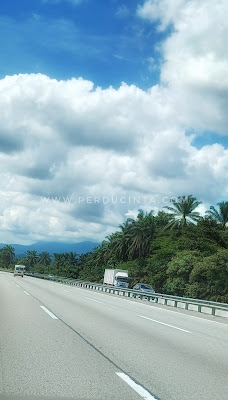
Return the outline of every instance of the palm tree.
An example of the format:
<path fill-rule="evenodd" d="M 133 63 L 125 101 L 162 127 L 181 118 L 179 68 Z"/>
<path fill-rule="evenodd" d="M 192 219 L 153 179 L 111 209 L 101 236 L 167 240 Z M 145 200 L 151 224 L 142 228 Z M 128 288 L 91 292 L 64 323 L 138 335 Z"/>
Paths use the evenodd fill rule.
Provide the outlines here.
<path fill-rule="evenodd" d="M 54 253 L 54 259 L 53 266 L 56 271 L 56 274 L 60 276 L 61 273 L 65 271 L 66 263 L 66 253 Z"/>
<path fill-rule="evenodd" d="M 68 256 L 68 260 L 71 265 L 76 265 L 78 260 L 78 254 L 71 251 Z"/>
<path fill-rule="evenodd" d="M 36 250 L 30 250 L 26 252 L 26 257 L 27 263 L 30 267 L 34 267 L 34 265 L 36 265 L 38 261 L 39 257 Z"/>
<path fill-rule="evenodd" d="M 108 237 L 109 243 L 109 247 L 110 255 L 114 255 L 118 261 L 127 261 L 128 257 L 128 246 L 129 236 L 126 232 L 122 231 L 123 232 L 116 232 L 109 236 Z"/>
<path fill-rule="evenodd" d="M 159 211 L 157 215 L 155 216 L 155 220 L 156 226 L 159 230 L 160 227 L 161 229 L 168 225 L 174 219 L 172 215 L 167 213 L 168 212 L 163 211 Z"/>
<path fill-rule="evenodd" d="M 94 254 L 94 258 L 98 264 L 103 265 L 107 263 L 108 261 L 112 256 L 111 245 L 112 237 L 114 234 L 111 235 L 106 237 L 107 239 L 108 240 L 104 240 L 100 246 L 94 249 L 93 254 Z"/>
<path fill-rule="evenodd" d="M 60 265 L 62 261 L 62 254 L 60 253 L 54 253 L 54 262 L 56 265 Z"/>
<path fill-rule="evenodd" d="M 9 267 L 13 262 L 15 258 L 15 252 L 14 248 L 10 245 L 5 245 L 1 250 L 1 262 L 3 263 L 4 267 Z"/>
<path fill-rule="evenodd" d="M 6 245 L 3 249 L 3 250 L 6 254 L 10 263 L 12 263 L 14 261 L 15 257 L 15 252 L 14 248 L 10 245 Z"/>
<path fill-rule="evenodd" d="M 129 253 L 130 257 L 135 257 L 135 256 L 139 258 L 146 257 L 149 251 L 150 246 L 154 235 L 155 229 L 155 222 L 153 214 L 153 211 L 144 214 L 143 210 L 139 210 L 139 213 L 136 220 L 130 225 L 130 232 L 129 232 L 131 236 L 130 240 Z"/>
<path fill-rule="evenodd" d="M 191 195 L 187 195 L 189 196 L 179 196 L 177 201 L 173 199 L 170 200 L 173 205 L 172 207 L 170 206 L 164 206 L 163 208 L 167 209 L 167 210 L 171 211 L 171 215 L 173 216 L 174 220 L 169 223 L 168 223 L 167 227 L 173 227 L 179 225 L 183 227 L 190 223 L 193 223 L 198 221 L 200 217 L 200 215 L 198 212 L 194 211 L 201 203 L 201 201 L 197 201 L 197 199 Z"/>
<path fill-rule="evenodd" d="M 70 253 L 65 253 L 65 257 L 68 264 L 72 265 L 76 265 L 77 264 L 78 254 L 74 252 L 68 252 Z"/>
<path fill-rule="evenodd" d="M 127 218 L 127 219 L 123 224 L 119 225 L 119 229 L 120 228 L 122 232 L 126 232 L 131 225 L 134 221 L 134 219 L 132 218 Z M 140 212 L 143 212 L 141 209 Z"/>
<path fill-rule="evenodd" d="M 39 254 L 39 261 L 38 263 L 42 265 L 46 266 L 50 265 L 51 261 L 51 258 L 49 253 L 45 251 Z"/>
<path fill-rule="evenodd" d="M 222 225 L 223 229 L 224 228 L 227 226 L 228 222 L 228 201 L 224 202 L 225 201 L 217 203 L 218 208 L 219 206 L 219 211 L 216 210 L 214 206 L 210 206 L 210 210 L 206 211 L 206 213 L 210 215 L 214 221 L 215 220 L 218 223 Z"/>

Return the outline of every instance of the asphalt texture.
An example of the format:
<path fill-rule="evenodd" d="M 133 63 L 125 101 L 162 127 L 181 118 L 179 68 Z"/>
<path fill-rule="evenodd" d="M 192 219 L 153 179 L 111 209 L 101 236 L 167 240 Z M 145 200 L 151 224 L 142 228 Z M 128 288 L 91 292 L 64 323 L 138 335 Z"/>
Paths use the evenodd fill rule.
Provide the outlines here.
<path fill-rule="evenodd" d="M 225 318 L 201 317 L 189 312 L 178 311 L 168 307 L 159 307 L 155 304 L 144 301 L 129 299 L 25 276 L 21 278 L 1 271 L 0 276 L 0 400 L 39 400 L 68 399 L 135 400 L 139 399 L 154 400 L 228 400 L 228 324 Z"/>

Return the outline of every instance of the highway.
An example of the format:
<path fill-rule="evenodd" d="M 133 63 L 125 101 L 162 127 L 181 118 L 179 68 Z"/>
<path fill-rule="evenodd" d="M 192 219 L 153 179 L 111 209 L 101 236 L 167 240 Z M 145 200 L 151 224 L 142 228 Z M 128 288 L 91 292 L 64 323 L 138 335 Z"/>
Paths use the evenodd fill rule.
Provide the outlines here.
<path fill-rule="evenodd" d="M 69 399 L 132 400 L 155 400 L 228 400 L 228 324 L 225 318 L 200 316 L 190 312 L 176 310 L 144 301 L 129 299 L 25 276 L 21 278 L 9 273 L 0 272 L 0 400 L 17 400 Z"/>

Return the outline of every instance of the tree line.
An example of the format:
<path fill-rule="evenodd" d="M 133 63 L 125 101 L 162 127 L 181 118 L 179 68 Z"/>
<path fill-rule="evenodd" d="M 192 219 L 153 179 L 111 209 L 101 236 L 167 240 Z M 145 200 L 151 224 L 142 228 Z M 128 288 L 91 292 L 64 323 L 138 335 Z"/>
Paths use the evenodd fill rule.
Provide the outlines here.
<path fill-rule="evenodd" d="M 56 253 L 51 257 L 46 251 L 39 254 L 35 251 L 28 251 L 25 257 L 17 260 L 17 264 L 24 264 L 26 268 L 36 272 L 52 274 L 96 282 L 102 282 L 105 268 L 111 268 L 128 269 L 131 287 L 138 281 L 151 284 L 157 292 L 223 302 L 228 302 L 228 202 L 223 201 L 217 204 L 217 208 L 212 205 L 203 218 L 195 209 L 202 203 L 191 195 L 179 197 L 175 200 L 171 200 L 170 206 L 166 206 L 155 216 L 153 211 L 146 213 L 140 209 L 136 219 L 128 218 L 123 224 L 119 226 L 119 230 L 106 237 L 99 247 L 90 252 L 79 255 L 73 252 L 60 254 Z M 12 246 L 6 245 L 0 252 L 0 262 L 2 266 L 6 267 L 15 263 L 15 255 Z"/>

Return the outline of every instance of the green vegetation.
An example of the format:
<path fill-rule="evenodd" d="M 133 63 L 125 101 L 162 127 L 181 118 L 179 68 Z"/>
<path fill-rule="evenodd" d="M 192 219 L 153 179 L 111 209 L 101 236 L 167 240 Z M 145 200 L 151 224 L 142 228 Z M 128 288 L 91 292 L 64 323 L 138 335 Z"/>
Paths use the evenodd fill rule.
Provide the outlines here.
<path fill-rule="evenodd" d="M 172 220 L 168 226 L 169 227 L 173 227 L 177 225 L 184 227 L 188 224 L 193 222 L 193 221 L 197 222 L 200 217 L 199 213 L 194 211 L 201 203 L 195 198 L 191 195 L 187 196 L 178 197 L 178 201 L 171 199 L 173 206 L 165 206 L 164 208 L 172 212 L 173 219 Z"/>
<path fill-rule="evenodd" d="M 0 249 L 0 264 L 3 268 L 7 268 L 11 266 L 14 262 L 15 256 L 14 248 L 10 245 L 6 245 L 4 248 Z"/>
<path fill-rule="evenodd" d="M 53 261 L 47 251 L 39 254 L 35 251 L 28 251 L 25 258 L 15 261 L 14 250 L 11 246 L 6 246 L 0 250 L 0 266 L 9 267 L 14 263 L 23 264 L 27 269 L 35 272 L 52 274 L 96 282 L 102 282 L 105 268 L 119 268 L 128 270 L 132 286 L 139 281 L 151 284 L 157 292 L 224 302 L 228 302 L 228 202 L 217 203 L 217 209 L 212 205 L 203 218 L 195 210 L 201 202 L 192 196 L 182 196 L 176 201 L 171 201 L 172 205 L 163 208 L 169 212 L 161 211 L 155 216 L 153 212 L 145 213 L 140 209 L 136 219 L 128 219 L 120 226 L 118 231 L 111 234 L 92 252 L 79 255 L 75 253 L 54 254 Z"/>

